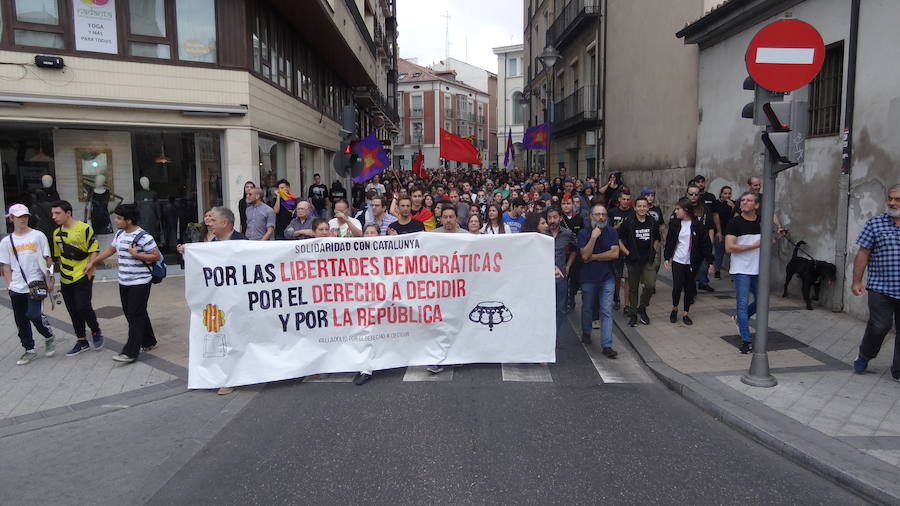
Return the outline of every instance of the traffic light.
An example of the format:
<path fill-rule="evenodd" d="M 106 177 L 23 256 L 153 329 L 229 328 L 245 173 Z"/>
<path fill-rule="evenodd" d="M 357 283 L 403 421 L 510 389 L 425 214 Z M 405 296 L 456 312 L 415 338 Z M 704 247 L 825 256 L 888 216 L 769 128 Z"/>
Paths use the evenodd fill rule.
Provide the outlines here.
<path fill-rule="evenodd" d="M 356 106 L 352 105 L 344 105 L 342 111 L 342 127 L 340 131 L 340 148 L 334 157 L 333 166 L 337 174 L 341 177 L 355 177 L 362 173 L 363 167 L 363 161 L 355 151 L 356 144 L 359 140 L 358 131 Z"/>
<path fill-rule="evenodd" d="M 743 118 L 753 120 L 753 125 L 763 126 L 767 125 L 766 119 L 762 108 L 765 103 L 783 102 L 785 93 L 781 92 L 774 92 L 766 89 L 756 84 L 752 78 L 748 76 L 743 82 L 743 90 L 754 91 L 754 101 L 746 104 L 742 109 L 741 116 Z"/>
<path fill-rule="evenodd" d="M 796 161 L 792 160 L 791 143 L 791 118 L 792 104 L 783 102 L 777 103 L 764 103 L 762 108 L 766 121 L 766 130 L 762 135 L 762 141 L 766 148 L 768 153 L 772 160 L 781 165 L 780 170 L 797 165 Z"/>

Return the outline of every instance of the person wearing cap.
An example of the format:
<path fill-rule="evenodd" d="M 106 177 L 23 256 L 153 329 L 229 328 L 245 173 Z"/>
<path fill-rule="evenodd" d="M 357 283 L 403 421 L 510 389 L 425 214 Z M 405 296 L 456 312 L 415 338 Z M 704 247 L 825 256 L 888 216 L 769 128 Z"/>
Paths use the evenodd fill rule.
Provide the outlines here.
<path fill-rule="evenodd" d="M 31 229 L 28 225 L 30 213 L 27 207 L 21 204 L 15 204 L 10 207 L 7 217 L 13 222 L 14 230 L 0 241 L 0 261 L 3 265 L 3 275 L 8 287 L 12 307 L 20 341 L 25 351 L 19 359 L 16 365 L 25 365 L 37 358 L 31 325 L 45 338 L 45 356 L 49 357 L 54 355 L 56 349 L 54 335 L 47 318 L 42 312 L 43 304 L 42 300 L 33 300 L 30 296 L 29 282 L 45 280 L 47 284 L 48 293 L 53 291 L 52 261 L 49 244 L 43 232 Z"/>

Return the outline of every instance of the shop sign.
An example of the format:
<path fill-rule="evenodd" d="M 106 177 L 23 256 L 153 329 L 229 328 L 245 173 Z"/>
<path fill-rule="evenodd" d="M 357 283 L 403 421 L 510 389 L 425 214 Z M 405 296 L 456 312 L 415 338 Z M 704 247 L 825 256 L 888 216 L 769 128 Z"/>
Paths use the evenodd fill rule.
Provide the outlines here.
<path fill-rule="evenodd" d="M 117 25 L 114 0 L 73 0 L 75 44 L 76 50 L 113 54 L 118 54 Z"/>

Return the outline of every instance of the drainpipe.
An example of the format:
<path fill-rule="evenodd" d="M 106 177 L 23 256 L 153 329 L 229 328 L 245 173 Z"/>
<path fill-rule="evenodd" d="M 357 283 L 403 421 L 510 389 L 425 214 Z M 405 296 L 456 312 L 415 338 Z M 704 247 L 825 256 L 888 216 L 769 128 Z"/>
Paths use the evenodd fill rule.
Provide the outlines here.
<path fill-rule="evenodd" d="M 839 312 L 844 311 L 844 302 L 847 271 L 848 227 L 851 172 L 853 160 L 852 155 L 852 139 L 854 122 L 855 94 L 859 25 L 859 19 L 861 0 L 852 0 L 851 9 L 848 56 L 844 127 L 842 134 L 842 165 L 839 180 L 839 190 L 837 222 L 834 252 L 834 262 L 837 272 L 836 279 L 837 286 L 836 295 L 833 299 L 832 311 Z"/>
<path fill-rule="evenodd" d="M 608 176 L 606 170 L 605 144 L 606 132 L 606 101 L 607 89 L 606 85 L 607 79 L 607 39 L 608 23 L 604 20 L 607 16 L 607 10 L 608 0 L 603 0 L 603 9 L 598 18 L 598 39 L 599 37 L 599 32 L 602 31 L 602 57 L 601 61 L 602 69 L 602 78 L 601 83 L 602 89 L 599 93 L 602 115 L 600 118 L 601 126 L 599 143 L 600 151 L 600 157 L 595 177 L 598 183 L 605 180 Z"/>

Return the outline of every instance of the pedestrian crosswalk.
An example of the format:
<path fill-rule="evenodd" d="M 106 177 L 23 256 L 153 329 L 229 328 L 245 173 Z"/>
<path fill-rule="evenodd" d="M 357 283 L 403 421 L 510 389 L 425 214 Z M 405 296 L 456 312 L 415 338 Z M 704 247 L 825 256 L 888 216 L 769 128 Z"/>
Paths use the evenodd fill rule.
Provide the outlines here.
<path fill-rule="evenodd" d="M 593 365 L 603 384 L 622 383 L 650 383 L 651 379 L 638 362 L 636 357 L 628 349 L 623 349 L 616 360 L 607 359 L 589 346 L 584 346 Z M 505 382 L 532 383 L 552 383 L 559 380 L 554 375 L 554 366 L 537 364 L 490 364 L 489 367 L 499 367 L 500 381 Z M 444 366 L 442 371 L 438 373 L 429 372 L 425 366 L 411 366 L 404 369 L 402 382 L 454 382 L 456 372 L 465 373 L 466 366 Z M 303 383 L 351 383 L 356 373 L 332 373 L 315 375 L 304 378 Z"/>

